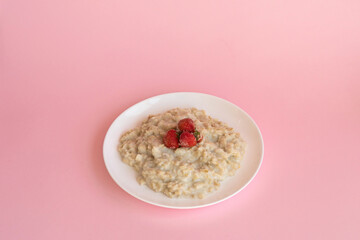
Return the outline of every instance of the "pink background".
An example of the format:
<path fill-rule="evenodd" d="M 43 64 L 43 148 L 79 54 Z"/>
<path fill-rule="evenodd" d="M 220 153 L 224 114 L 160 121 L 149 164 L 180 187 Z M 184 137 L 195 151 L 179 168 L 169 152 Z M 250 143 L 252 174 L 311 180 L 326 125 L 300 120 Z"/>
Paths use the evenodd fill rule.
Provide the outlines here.
<path fill-rule="evenodd" d="M 39 0 L 0 0 L 0 71 L 0 239 L 360 239 L 360 139 L 360 0 L 315 0 L 193 1 Z M 102 156 L 102 145 L 105 134 L 112 121 L 125 109 L 139 101 L 152 96 L 173 91 L 191 91 L 207 93 L 224 98 L 238 105 L 252 116 L 262 131 L 265 144 L 265 154 L 262 167 L 253 182 L 236 196 L 215 206 L 192 210 L 175 210 L 156 207 L 133 198 L 116 185 L 107 173 Z"/>

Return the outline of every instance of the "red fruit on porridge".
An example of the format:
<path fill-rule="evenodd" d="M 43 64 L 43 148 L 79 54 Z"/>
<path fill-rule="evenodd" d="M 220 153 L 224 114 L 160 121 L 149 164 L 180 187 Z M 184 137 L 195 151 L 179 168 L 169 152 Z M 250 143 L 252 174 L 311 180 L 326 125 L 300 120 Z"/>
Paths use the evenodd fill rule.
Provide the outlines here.
<path fill-rule="evenodd" d="M 171 149 L 175 149 L 179 147 L 179 144 L 178 135 L 176 131 L 177 130 L 171 129 L 166 134 L 163 139 L 165 146 Z"/>
<path fill-rule="evenodd" d="M 180 131 L 184 131 L 193 132 L 195 131 L 195 125 L 192 119 L 188 118 L 186 118 L 181 120 L 180 120 L 178 124 L 178 127 Z"/>
<path fill-rule="evenodd" d="M 180 135 L 180 137 L 179 142 L 181 147 L 191 147 L 196 145 L 197 143 L 197 141 L 195 137 L 192 133 L 185 131 Z"/>

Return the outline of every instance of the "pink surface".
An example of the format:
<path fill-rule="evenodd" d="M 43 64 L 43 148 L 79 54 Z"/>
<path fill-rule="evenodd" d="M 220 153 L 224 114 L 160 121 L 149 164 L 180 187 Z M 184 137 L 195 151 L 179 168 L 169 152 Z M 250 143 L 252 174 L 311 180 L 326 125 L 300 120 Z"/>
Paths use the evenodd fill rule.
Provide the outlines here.
<path fill-rule="evenodd" d="M 0 239 L 360 239 L 360 151 L 360 1 L 310 0 L 298 1 L 128 1 L 33 0 L 29 1 L 1 0 L 0 5 L 1 23 L 0 42 L 0 147 Z M 254 118 L 262 131 L 265 144 L 265 154 L 262 168 L 252 183 L 236 196 L 215 206 L 193 210 L 174 210 L 157 207 L 144 203 L 130 196 L 115 184 L 105 169 L 102 156 L 103 139 L 110 124 L 120 113 L 133 104 L 148 97 L 173 91 L 191 91 L 207 93 L 224 98 L 240 106 Z"/>

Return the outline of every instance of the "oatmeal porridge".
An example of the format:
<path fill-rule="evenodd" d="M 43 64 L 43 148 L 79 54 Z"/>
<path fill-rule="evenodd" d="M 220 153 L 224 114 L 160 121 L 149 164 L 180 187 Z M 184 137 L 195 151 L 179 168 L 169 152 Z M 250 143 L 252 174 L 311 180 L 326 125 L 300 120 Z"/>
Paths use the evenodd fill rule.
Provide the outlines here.
<path fill-rule="evenodd" d="M 239 134 L 226 124 L 205 114 L 205 111 L 194 108 L 175 108 L 161 114 L 151 115 L 137 127 L 123 134 L 120 138 L 118 149 L 123 162 L 134 168 L 137 173 L 137 180 L 140 184 L 144 184 L 156 192 L 160 192 L 171 198 L 179 197 L 190 198 L 202 198 L 207 194 L 214 191 L 219 188 L 221 181 L 235 174 L 245 153 L 246 144 Z M 164 137 L 170 129 L 176 129 L 179 121 L 185 118 L 192 119 L 196 127 L 197 133 L 201 134 L 201 139 L 191 147 L 180 147 L 172 149 L 164 145 Z"/>

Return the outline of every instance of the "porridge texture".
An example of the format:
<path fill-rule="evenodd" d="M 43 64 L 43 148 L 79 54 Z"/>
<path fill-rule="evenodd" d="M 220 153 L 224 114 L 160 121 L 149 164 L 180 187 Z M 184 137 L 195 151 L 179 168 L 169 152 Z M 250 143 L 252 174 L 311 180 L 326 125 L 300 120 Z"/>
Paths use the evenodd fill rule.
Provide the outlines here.
<path fill-rule="evenodd" d="M 161 114 L 151 115 L 137 127 L 125 133 L 121 136 L 118 148 L 122 161 L 135 169 L 138 175 L 136 180 L 141 184 L 145 184 L 154 191 L 162 193 L 171 198 L 181 197 L 188 198 L 202 198 L 207 194 L 216 190 L 220 185 L 221 181 L 228 177 L 233 175 L 240 166 L 240 162 L 245 152 L 246 144 L 239 134 L 226 124 L 207 115 L 205 111 L 194 108 L 175 108 Z M 195 146 L 189 148 L 181 147 L 174 150 L 166 147 L 163 142 L 163 137 L 169 129 L 173 129 L 177 127 L 177 123 L 184 118 L 191 118 L 194 122 L 197 129 L 203 137 L 203 140 Z"/>

